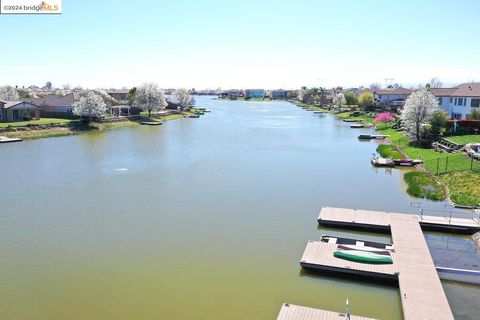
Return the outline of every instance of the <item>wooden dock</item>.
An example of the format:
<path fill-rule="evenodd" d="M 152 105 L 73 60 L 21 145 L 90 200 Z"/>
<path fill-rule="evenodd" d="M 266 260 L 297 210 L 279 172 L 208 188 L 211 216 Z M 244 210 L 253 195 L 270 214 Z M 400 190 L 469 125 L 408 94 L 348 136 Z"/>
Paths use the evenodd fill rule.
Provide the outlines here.
<path fill-rule="evenodd" d="M 330 311 L 301 306 L 289 304 L 284 303 L 282 306 L 277 318 L 277 320 L 348 320 L 346 319 L 355 320 L 372 320 L 374 319 L 357 316 L 351 315 L 348 319 L 346 314 Z"/>
<path fill-rule="evenodd" d="M 384 277 L 393 273 L 397 278 L 400 290 L 404 320 L 422 319 L 451 320 L 453 316 L 421 229 L 421 219 L 415 215 L 362 210 L 335 208 L 323 208 L 318 218 L 318 222 L 323 225 L 339 227 L 357 227 L 373 231 L 390 232 L 395 250 L 393 256 L 394 265 L 383 265 L 359 264 L 334 258 L 330 248 L 309 243 L 303 255 L 301 263 L 304 259 L 314 265 L 319 269 L 368 276 L 377 273 L 377 277 Z M 423 216 L 423 220 L 436 225 L 446 223 L 429 217 Z M 454 220 L 449 222 L 461 225 L 466 222 Z M 324 247 L 325 253 L 320 252 Z"/>
<path fill-rule="evenodd" d="M 472 219 L 425 215 L 417 215 L 394 213 L 382 212 L 365 210 L 349 209 L 323 207 L 318 218 L 318 223 L 325 226 L 340 227 L 358 229 L 363 229 L 377 231 L 383 231 L 390 234 L 391 217 L 398 215 L 413 217 L 420 225 L 422 229 L 429 230 L 445 231 L 472 234 L 480 231 L 480 222 L 478 218 L 470 218 Z"/>
<path fill-rule="evenodd" d="M 316 270 L 343 273 L 356 275 L 370 278 L 383 279 L 395 281 L 398 279 L 397 268 L 395 264 L 367 264 L 350 261 L 334 257 L 333 254 L 337 247 L 336 244 L 317 241 L 309 241 L 299 264 L 304 268 Z M 393 251 L 391 254 L 393 260 L 395 261 L 395 254 Z"/>
<path fill-rule="evenodd" d="M 0 143 L 6 143 L 19 142 L 23 140 L 19 138 L 11 138 L 3 136 L 0 136 Z"/>

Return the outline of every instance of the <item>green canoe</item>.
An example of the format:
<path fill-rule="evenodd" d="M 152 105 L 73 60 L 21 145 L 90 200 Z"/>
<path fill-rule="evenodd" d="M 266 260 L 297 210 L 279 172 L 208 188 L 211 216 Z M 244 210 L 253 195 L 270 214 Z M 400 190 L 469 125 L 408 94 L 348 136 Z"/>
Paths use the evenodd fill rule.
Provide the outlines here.
<path fill-rule="evenodd" d="M 393 262 L 391 256 L 387 255 L 383 255 L 371 252 L 364 251 L 350 250 L 337 250 L 333 253 L 335 257 L 345 259 L 351 261 L 363 263 L 386 264 L 392 264 Z"/>

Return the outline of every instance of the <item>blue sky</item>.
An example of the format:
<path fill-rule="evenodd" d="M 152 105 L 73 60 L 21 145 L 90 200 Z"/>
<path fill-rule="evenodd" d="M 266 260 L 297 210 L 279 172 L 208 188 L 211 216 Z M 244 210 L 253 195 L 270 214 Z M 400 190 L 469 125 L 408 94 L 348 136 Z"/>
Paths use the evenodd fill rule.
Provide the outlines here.
<path fill-rule="evenodd" d="M 43 85 L 47 80 L 58 86 L 65 83 L 87 87 L 128 87 L 148 81 L 157 82 L 161 87 L 228 88 L 296 88 L 303 85 L 342 86 L 368 85 L 373 82 L 384 82 L 384 78 L 393 78 L 395 82 L 407 85 L 423 83 L 436 76 L 446 83 L 480 80 L 480 24 L 479 20 L 480 0 L 437 1 L 429 0 L 416 1 L 360 0 L 340 1 L 300 0 L 290 1 L 250 0 L 236 1 L 222 0 L 137 0 L 129 3 L 121 1 L 63 0 L 63 12 L 60 16 L 0 15 L 0 84 L 20 85 Z"/>

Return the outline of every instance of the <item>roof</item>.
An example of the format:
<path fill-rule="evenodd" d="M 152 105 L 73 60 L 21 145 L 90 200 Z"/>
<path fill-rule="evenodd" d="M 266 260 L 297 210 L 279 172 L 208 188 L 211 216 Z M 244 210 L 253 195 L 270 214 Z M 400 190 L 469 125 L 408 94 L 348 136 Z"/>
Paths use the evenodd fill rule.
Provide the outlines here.
<path fill-rule="evenodd" d="M 31 99 L 27 99 L 25 100 L 40 107 L 44 106 L 46 107 L 49 106 L 55 107 L 58 106 L 73 106 L 73 103 L 80 97 L 79 93 L 69 93 L 68 95 L 62 96 L 51 95 L 40 98 Z"/>
<path fill-rule="evenodd" d="M 463 83 L 455 87 L 451 88 L 431 88 L 430 91 L 436 96 L 440 96 L 463 97 L 480 97 L 480 82 L 475 83 L 474 82 L 470 83 Z"/>
<path fill-rule="evenodd" d="M 25 101 L 21 101 L 19 100 L 17 101 L 0 101 L 3 105 L 2 108 L 6 109 L 11 108 L 20 104 L 21 104 L 25 103 L 33 105 L 34 104 Z"/>
<path fill-rule="evenodd" d="M 438 97 L 441 96 L 450 96 L 458 89 L 454 88 L 430 88 L 430 92 L 434 95 Z"/>
<path fill-rule="evenodd" d="M 376 90 L 373 92 L 379 95 L 410 95 L 413 91 L 413 90 L 401 87 L 397 88 L 385 89 L 383 89 Z"/>
<path fill-rule="evenodd" d="M 478 83 L 464 83 L 459 85 L 454 88 L 458 88 L 457 89 L 453 95 L 457 96 L 480 97 L 480 82 L 476 82 Z"/>
<path fill-rule="evenodd" d="M 129 90 L 107 90 L 109 91 L 104 91 L 108 94 L 128 94 L 129 92 Z"/>

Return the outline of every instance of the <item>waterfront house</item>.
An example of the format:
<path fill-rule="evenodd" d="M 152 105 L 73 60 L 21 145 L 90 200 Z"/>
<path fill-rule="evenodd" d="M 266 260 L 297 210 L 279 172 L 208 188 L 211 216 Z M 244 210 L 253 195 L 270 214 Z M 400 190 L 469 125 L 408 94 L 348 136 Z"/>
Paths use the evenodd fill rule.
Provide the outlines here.
<path fill-rule="evenodd" d="M 105 92 L 114 99 L 118 101 L 129 101 L 129 90 L 111 90 Z"/>
<path fill-rule="evenodd" d="M 467 114 L 471 113 L 472 110 L 480 110 L 480 82 L 475 83 L 464 83 L 452 88 L 431 88 L 430 91 L 437 99 L 439 107 L 443 109 L 448 114 L 451 119 L 466 119 Z"/>
<path fill-rule="evenodd" d="M 244 93 L 243 90 L 231 89 L 233 90 L 230 90 L 222 91 L 219 95 L 220 98 L 227 98 L 233 100 L 238 99 L 236 98 L 244 97 Z"/>
<path fill-rule="evenodd" d="M 374 103 L 377 105 L 381 105 L 393 107 L 399 107 L 403 106 L 406 100 L 410 95 L 414 91 L 406 88 L 398 87 L 400 88 L 394 88 L 380 89 L 373 91 L 374 99 Z"/>
<path fill-rule="evenodd" d="M 28 99 L 30 103 L 37 105 L 39 107 L 40 115 L 41 117 L 64 118 L 72 118 L 76 116 L 73 113 L 73 105 L 80 97 L 80 93 L 70 93 L 64 96 L 50 95 L 40 98 L 32 99 Z"/>
<path fill-rule="evenodd" d="M 276 90 L 270 90 L 268 93 L 268 97 L 273 100 L 280 99 L 286 99 L 287 97 L 288 92 L 286 90 L 278 89 Z"/>
<path fill-rule="evenodd" d="M 0 122 L 27 121 L 25 120 L 39 119 L 39 109 L 36 105 L 23 101 L 0 101 Z"/>
<path fill-rule="evenodd" d="M 266 94 L 265 90 L 263 89 L 247 89 L 245 90 L 244 91 L 244 98 L 247 99 L 255 98 L 257 99 L 261 99 L 265 98 Z"/>

